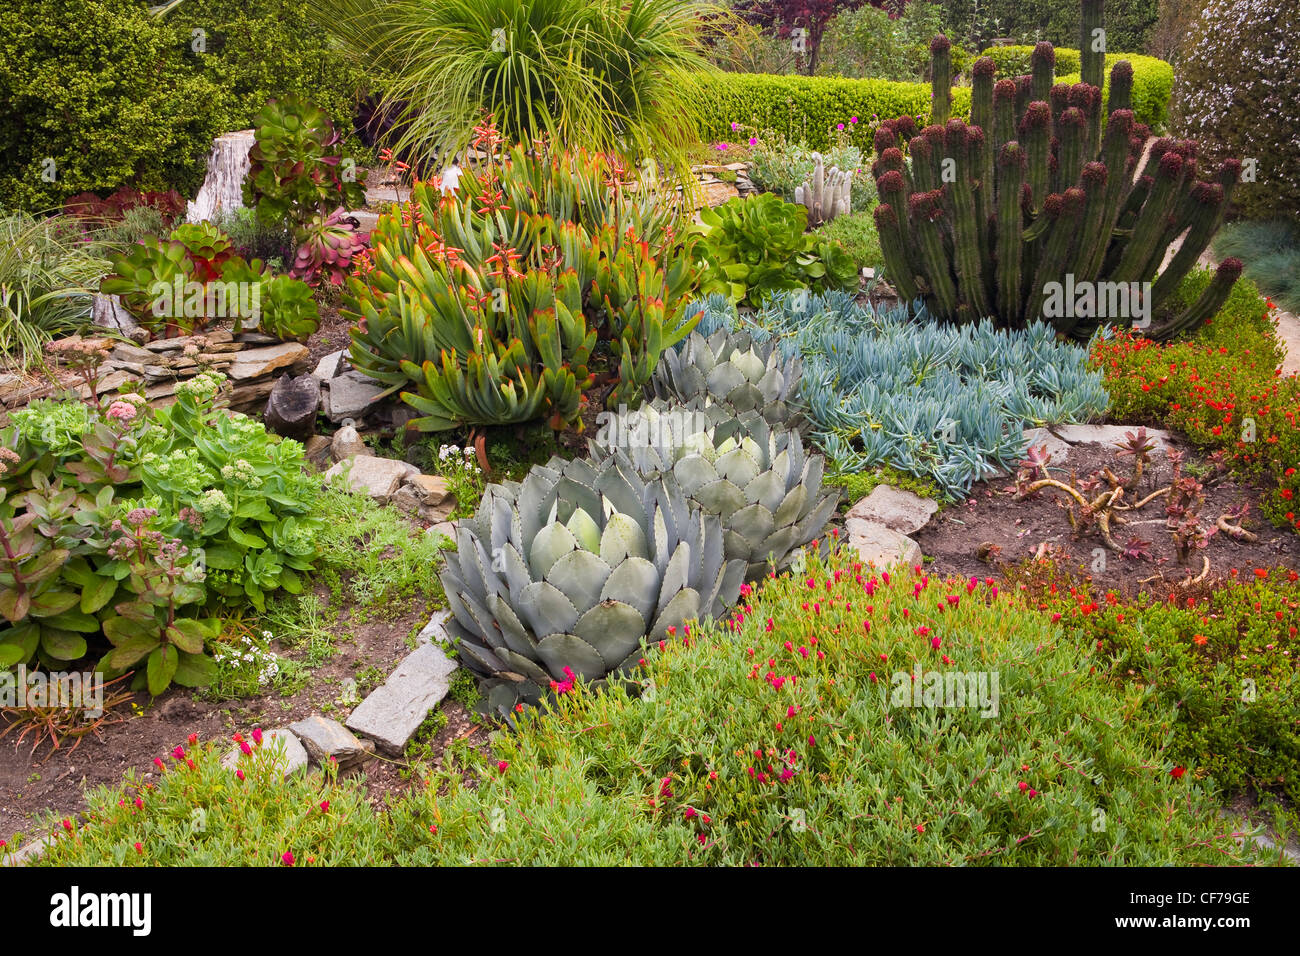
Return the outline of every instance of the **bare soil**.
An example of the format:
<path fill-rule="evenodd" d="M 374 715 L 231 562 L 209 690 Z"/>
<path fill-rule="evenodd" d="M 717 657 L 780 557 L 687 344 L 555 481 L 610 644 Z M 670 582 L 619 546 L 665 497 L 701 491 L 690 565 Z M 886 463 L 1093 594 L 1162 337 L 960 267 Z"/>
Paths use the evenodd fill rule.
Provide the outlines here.
<path fill-rule="evenodd" d="M 43 811 L 51 811 L 64 818 L 86 809 L 85 789 L 118 784 L 129 769 L 147 781 L 154 776 L 153 758 L 165 756 L 193 732 L 203 741 L 229 739 L 233 733 L 282 727 L 317 712 L 343 722 L 350 711 L 335 704 L 343 677 L 358 679 L 365 670 L 383 680 L 411 650 L 406 638 L 424 626 L 429 615 L 421 608 L 411 608 L 383 620 L 353 621 L 346 609 L 332 628 L 335 654 L 311 672 L 302 689 L 288 698 L 275 693 L 220 703 L 181 688 L 171 689 L 151 703 L 147 692 L 137 692 L 132 698 L 145 712 L 133 717 L 130 702 L 116 708 L 99 734 L 65 742 L 55 750 L 46 739 L 32 752 L 32 735 L 16 747 L 15 740 L 21 728 L 14 728 L 0 740 L 0 838 L 13 844 L 16 832 L 30 838 Z M 469 738 L 472 745 L 485 745 L 488 733 L 462 705 L 447 698 L 441 706 L 449 722 L 429 744 L 427 756 L 436 767 L 447 744 L 459 738 Z M 365 764 L 366 786 L 373 804 L 379 807 L 386 795 L 398 793 L 412 785 L 401 774 L 408 763 L 378 755 Z M 303 650 L 286 650 L 275 644 L 277 654 L 290 660 L 302 657 Z M 0 733 L 9 726 L 9 718 L 0 714 Z M 374 685 L 361 684 L 362 697 Z M 320 596 L 328 600 L 328 592 L 321 588 Z"/>
<path fill-rule="evenodd" d="M 1230 570 L 1280 566 L 1300 568 L 1300 544 L 1294 533 L 1273 528 L 1260 514 L 1257 504 L 1266 492 L 1260 485 L 1227 477 L 1206 480 L 1202 523 L 1208 526 L 1244 502 L 1251 505 L 1241 525 L 1257 537 L 1257 541 L 1238 540 L 1220 530 L 1210 538 L 1207 549 L 1194 553 L 1187 564 L 1179 564 L 1172 536 L 1165 527 L 1165 498 L 1158 498 L 1137 511 L 1123 513 L 1130 523 L 1111 530 L 1121 548 L 1134 536 L 1148 542 L 1149 557 L 1129 558 L 1107 548 L 1095 528 L 1077 534 L 1070 526 L 1064 506 L 1069 499 L 1064 493 L 1048 487 L 1022 499 L 1017 494 L 1014 476 L 977 483 L 964 503 L 946 507 L 913 537 L 931 562 L 932 573 L 986 577 L 1007 566 L 1036 557 L 1051 557 L 1064 569 L 1077 572 L 1123 597 L 1134 597 L 1141 591 L 1179 583 L 1202 573 L 1202 555 L 1211 561 L 1204 583 L 1227 577 Z M 1089 443 L 1072 448 L 1066 468 L 1048 464 L 1049 475 L 1068 484 L 1072 472 L 1081 478 L 1107 466 L 1122 480 L 1133 474 L 1131 459 L 1117 458 L 1113 447 Z M 1169 484 L 1171 468 L 1158 449 L 1136 492 L 1125 497 L 1134 502 Z M 1176 437 L 1170 444 L 1186 453 L 1185 466 L 1205 463 L 1189 446 Z"/>

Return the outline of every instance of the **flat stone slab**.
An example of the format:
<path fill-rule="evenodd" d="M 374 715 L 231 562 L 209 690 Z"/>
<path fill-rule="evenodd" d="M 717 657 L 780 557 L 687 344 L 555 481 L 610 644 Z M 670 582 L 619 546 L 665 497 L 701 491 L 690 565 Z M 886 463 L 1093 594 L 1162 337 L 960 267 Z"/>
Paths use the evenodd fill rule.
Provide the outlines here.
<path fill-rule="evenodd" d="M 285 342 L 277 345 L 246 350 L 236 353 L 236 360 L 226 373 L 232 381 L 242 381 L 262 377 L 282 368 L 288 368 L 307 359 L 310 353 L 307 347 L 295 342 Z"/>
<path fill-rule="evenodd" d="M 1126 433 L 1136 433 L 1140 426 L 1128 425 L 1098 425 L 1087 424 L 1056 426 L 1054 430 L 1062 438 L 1071 444 L 1097 443 L 1111 445 L 1126 440 Z M 1146 428 L 1146 437 L 1155 444 L 1159 452 L 1171 447 L 1172 437 L 1168 431 L 1158 429 Z"/>
<path fill-rule="evenodd" d="M 327 482 L 341 475 L 345 475 L 352 490 L 367 494 L 381 503 L 387 503 L 401 485 L 404 479 L 412 473 L 419 473 L 417 468 L 405 462 L 368 455 L 356 455 L 330 467 L 324 475 Z"/>
<path fill-rule="evenodd" d="M 349 769 L 362 763 L 373 756 L 374 746 L 372 742 L 360 740 L 337 721 L 317 714 L 290 725 L 289 729 L 298 737 L 312 760 L 319 764 L 326 764 L 333 758 L 340 770 Z"/>
<path fill-rule="evenodd" d="M 343 373 L 329 380 L 323 404 L 323 409 L 327 417 L 335 423 L 341 423 L 346 419 L 360 419 L 385 390 L 383 386 L 359 372 L 352 371 Z"/>
<path fill-rule="evenodd" d="M 0 865 L 16 867 L 28 865 L 40 857 L 53 842 L 53 837 L 46 835 L 27 843 L 22 847 L 6 855 L 3 851 L 0 851 Z"/>
<path fill-rule="evenodd" d="M 910 538 L 879 523 L 849 517 L 845 524 L 849 545 L 856 549 L 862 561 L 883 568 L 896 564 L 911 566 L 921 563 L 922 553 L 918 544 Z"/>
<path fill-rule="evenodd" d="M 342 349 L 328 354 L 320 359 L 315 369 L 311 374 L 314 377 L 323 382 L 330 382 L 343 372 L 345 364 L 345 353 Z"/>
<path fill-rule="evenodd" d="M 420 725 L 448 693 L 451 677 L 458 665 L 438 647 L 427 643 L 406 657 L 383 684 L 368 696 L 353 712 L 347 722 L 348 729 L 373 740 L 380 749 L 392 756 L 401 755 L 406 745 Z"/>
<path fill-rule="evenodd" d="M 435 612 L 430 620 L 417 635 L 417 642 L 422 645 L 432 643 L 446 645 L 450 643 L 450 636 L 446 629 L 446 623 L 451 617 L 451 611 L 446 609 Z"/>
<path fill-rule="evenodd" d="M 284 752 L 280 760 L 283 767 L 283 775 L 286 779 L 293 774 L 307 768 L 309 761 L 308 753 L 296 735 L 288 729 L 280 728 L 264 732 L 261 747 L 255 749 L 274 750 L 282 743 Z M 250 760 L 251 757 L 246 758 L 239 747 L 235 746 L 222 758 L 221 766 L 232 771 L 236 770 L 242 760 Z"/>
<path fill-rule="evenodd" d="M 1071 447 L 1069 443 L 1058 437 L 1046 428 L 1034 428 L 1024 430 L 1023 435 L 1028 443 L 1028 448 L 1038 448 L 1046 445 L 1046 450 L 1051 456 L 1051 461 L 1058 463 L 1065 460 L 1069 454 Z"/>
<path fill-rule="evenodd" d="M 848 513 L 847 517 L 881 524 L 904 535 L 910 535 L 924 527 L 938 510 L 938 502 L 889 485 L 879 485 L 869 495 L 855 503 Z"/>

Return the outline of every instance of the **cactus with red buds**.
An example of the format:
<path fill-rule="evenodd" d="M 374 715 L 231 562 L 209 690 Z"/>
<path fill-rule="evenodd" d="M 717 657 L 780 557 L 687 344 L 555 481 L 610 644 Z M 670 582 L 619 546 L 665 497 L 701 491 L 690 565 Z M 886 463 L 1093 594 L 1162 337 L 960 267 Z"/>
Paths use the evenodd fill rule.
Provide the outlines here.
<path fill-rule="evenodd" d="M 995 62 L 983 57 L 972 68 L 971 123 L 951 118 L 950 44 L 940 35 L 931 46 L 935 95 L 930 122 L 917 136 L 912 117 L 882 123 L 874 137 L 879 158 L 872 168 L 884 209 L 876 214 L 888 274 L 904 299 L 922 296 L 933 314 L 953 322 L 988 316 L 1014 326 L 1041 319 L 1047 302 L 1059 302 L 1060 285 L 1087 291 L 1094 306 L 1051 311 L 1051 323 L 1061 334 L 1086 340 L 1101 324 L 1141 320 L 1144 334 L 1165 338 L 1204 320 L 1232 285 L 1233 269 L 1222 269 L 1201 300 L 1177 317 L 1160 313 L 1209 243 L 1221 221 L 1241 167 L 1228 161 L 1209 178 L 1198 162 L 1199 146 L 1192 140 L 1159 139 L 1143 153 L 1149 131 L 1133 121 L 1133 67 L 1122 60 L 1111 69 L 1109 112 L 1103 133 L 1101 78 L 1104 61 L 1101 0 L 1083 0 L 1082 83 L 1054 84 L 1055 51 L 1049 43 L 1034 47 L 1031 75 L 995 81 Z M 1164 264 L 1169 244 L 1183 235 L 1180 249 Z"/>

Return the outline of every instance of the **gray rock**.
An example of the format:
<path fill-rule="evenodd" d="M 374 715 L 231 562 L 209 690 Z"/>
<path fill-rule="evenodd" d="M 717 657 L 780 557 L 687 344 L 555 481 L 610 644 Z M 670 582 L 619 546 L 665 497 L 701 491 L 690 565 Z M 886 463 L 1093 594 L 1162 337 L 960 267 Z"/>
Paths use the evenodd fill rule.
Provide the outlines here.
<path fill-rule="evenodd" d="M 1098 443 L 1112 446 L 1116 443 L 1126 440 L 1126 433 L 1136 433 L 1138 426 L 1110 425 L 1085 425 L 1056 425 L 1055 430 L 1060 437 L 1072 444 Z M 1161 452 L 1170 446 L 1171 437 L 1169 432 L 1160 429 L 1146 428 L 1146 437 L 1156 445 L 1156 450 Z"/>
<path fill-rule="evenodd" d="M 321 397 L 320 381 L 311 375 L 291 376 L 285 375 L 278 379 L 269 397 L 263 418 L 267 427 L 281 436 L 302 440 L 313 432 Z"/>
<path fill-rule="evenodd" d="M 923 528 L 938 509 L 938 503 L 932 499 L 922 497 L 911 492 L 888 485 L 879 485 L 868 496 L 855 503 L 846 516 L 850 518 L 879 523 L 904 535 L 909 535 Z"/>
<path fill-rule="evenodd" d="M 400 486 L 404 478 L 413 471 L 418 472 L 414 467 L 404 462 L 367 455 L 358 455 L 334 464 L 324 475 L 327 482 L 346 473 L 349 485 L 355 492 L 364 492 L 381 503 L 387 503 Z"/>
<path fill-rule="evenodd" d="M 309 762 L 307 751 L 296 735 L 287 729 L 281 728 L 264 732 L 260 750 L 273 751 L 282 747 L 284 752 L 278 757 L 285 778 L 307 767 Z M 241 760 L 251 760 L 253 757 L 244 757 L 240 748 L 236 745 L 221 759 L 221 766 L 232 771 L 238 768 Z"/>
<path fill-rule="evenodd" d="M 1065 460 L 1068 456 L 1071 445 L 1044 428 L 1025 429 L 1023 435 L 1028 443 L 1028 447 L 1035 449 L 1046 445 L 1046 450 L 1051 456 L 1052 462 L 1059 463 Z"/>
<path fill-rule="evenodd" d="M 422 645 L 432 643 L 446 645 L 450 645 L 450 636 L 446 629 L 446 622 L 451 618 L 451 611 L 445 609 L 434 613 L 429 621 L 417 635 L 417 642 Z"/>
<path fill-rule="evenodd" d="M 413 490 L 407 485 L 403 485 L 391 496 L 389 503 L 403 511 L 412 514 L 418 514 L 421 510 L 421 505 L 419 499 Z"/>
<path fill-rule="evenodd" d="M 324 412 L 331 421 L 339 423 L 348 418 L 360 419 L 385 390 L 380 384 L 358 372 L 353 371 L 342 374 L 331 380 L 324 400 Z"/>
<path fill-rule="evenodd" d="M 0 373 L 0 391 L 10 390 L 16 388 L 22 384 L 24 380 L 21 376 L 11 373 Z"/>
<path fill-rule="evenodd" d="M 314 715 L 290 725 L 289 729 L 298 737 L 312 760 L 319 764 L 326 764 L 333 758 L 340 770 L 346 770 L 365 762 L 373 755 L 374 745 L 369 741 L 361 741 L 337 721 L 318 715 Z"/>
<path fill-rule="evenodd" d="M 54 839 L 48 835 L 28 842 L 20 848 L 6 855 L 3 851 L 0 851 L 0 866 L 11 866 L 16 867 L 25 866 L 39 858 L 52 843 Z"/>
<path fill-rule="evenodd" d="M 367 697 L 353 712 L 346 723 L 349 729 L 375 741 L 379 748 L 390 755 L 400 755 L 420 725 L 447 694 L 451 677 L 458 665 L 439 648 L 427 643 L 406 657 L 383 684 Z"/>
<path fill-rule="evenodd" d="M 850 518 L 845 525 L 849 545 L 856 549 L 863 563 L 874 563 L 877 568 L 884 568 L 899 563 L 909 566 L 920 564 L 922 557 L 921 549 L 912 539 L 879 523 Z"/>
<path fill-rule="evenodd" d="M 355 427 L 350 425 L 346 425 L 338 430 L 331 439 L 331 453 L 335 461 L 343 461 L 354 456 L 368 454 L 368 449 Z"/>
<path fill-rule="evenodd" d="M 346 364 L 344 351 L 340 350 L 323 357 L 318 363 L 315 369 L 311 374 L 323 383 L 328 383 L 342 373 Z"/>

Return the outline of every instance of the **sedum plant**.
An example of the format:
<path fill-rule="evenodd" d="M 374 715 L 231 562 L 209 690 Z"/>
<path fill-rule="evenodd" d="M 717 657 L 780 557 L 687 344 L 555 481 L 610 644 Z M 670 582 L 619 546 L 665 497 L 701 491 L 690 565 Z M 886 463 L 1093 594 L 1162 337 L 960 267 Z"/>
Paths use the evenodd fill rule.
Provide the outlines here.
<path fill-rule="evenodd" d="M 301 573 L 311 568 L 323 523 L 312 515 L 320 488 L 307 472 L 301 445 L 269 435 L 260 422 L 213 407 L 221 377 L 205 372 L 178 386 L 175 404 L 155 411 L 137 394 L 122 394 L 104 402 L 40 401 L 11 415 L 12 424 L 0 436 L 0 668 L 34 662 L 53 668 L 100 654 L 97 668 L 111 675 L 137 670 L 137 685 L 157 694 L 172 681 L 194 687 L 212 678 L 212 664 L 204 648 L 217 635 L 208 607 L 223 600 L 264 608 L 267 594 L 281 589 L 294 593 L 302 589 Z"/>
<path fill-rule="evenodd" d="M 838 504 L 839 493 L 822 485 L 823 456 L 806 453 L 798 432 L 772 427 L 754 410 L 737 417 L 723 405 L 691 407 L 654 402 L 618 419 L 616 427 L 597 436 L 590 446 L 597 461 L 623 451 L 646 480 L 670 474 L 686 497 L 703 511 L 720 517 L 726 557 L 744 561 L 749 582 L 788 567 L 798 551 L 820 536 Z"/>
<path fill-rule="evenodd" d="M 554 428 L 580 426 L 584 393 L 596 380 L 596 359 L 607 365 L 606 380 L 615 383 L 609 401 L 636 405 L 662 353 L 691 332 L 695 319 L 681 310 L 690 287 L 689 258 L 673 235 L 673 219 L 658 196 L 609 158 L 582 154 L 542 155 L 517 147 L 482 170 L 465 170 L 455 191 L 443 193 L 438 182 L 416 182 L 409 207 L 380 219 L 372 249 L 362 257 L 360 273 L 349 285 L 344 314 L 357 321 L 352 333 L 351 363 L 422 412 L 416 427 L 434 431 L 546 419 Z"/>
<path fill-rule="evenodd" d="M 794 203 L 787 203 L 767 192 L 742 199 L 736 197 L 717 207 L 702 209 L 696 230 L 701 237 L 698 249 L 698 262 L 702 272 L 699 289 L 706 294 L 721 293 L 734 302 L 757 305 L 772 292 L 807 287 L 818 289 L 857 288 L 858 270 L 841 245 L 807 233 L 809 209 Z"/>
<path fill-rule="evenodd" d="M 784 356 L 771 342 L 758 343 L 746 332 L 730 333 L 726 321 L 735 314 L 724 296 L 716 294 L 690 304 L 686 312 L 701 315 L 701 322 L 710 322 L 711 335 L 693 333 L 679 348 L 665 352 L 646 393 L 658 398 L 688 404 L 697 402 L 723 404 L 740 414 L 756 412 L 773 425 L 795 430 L 803 426 L 802 404 L 799 391 L 802 363 L 798 356 Z"/>
<path fill-rule="evenodd" d="M 876 133 L 874 175 L 881 202 L 874 212 L 890 279 L 905 302 L 923 298 L 930 313 L 947 321 L 974 321 L 988 316 L 1016 329 L 1038 319 L 1049 320 L 1057 333 L 1086 341 L 1103 324 L 1136 324 L 1149 339 L 1165 340 L 1200 323 L 1221 307 L 1240 270 L 1227 265 L 1197 303 L 1182 311 L 1163 308 L 1206 247 L 1225 214 L 1242 165 L 1235 159 L 1204 169 L 1194 140 L 1159 139 L 1143 154 L 1149 130 L 1133 118 L 1133 65 L 1121 59 L 1110 71 L 1107 117 L 1102 113 L 1103 54 L 1094 49 L 1094 31 L 1101 29 L 1102 0 L 1082 0 L 1082 83 L 1055 84 L 1055 54 L 1051 43 L 1038 43 L 1032 58 L 1032 76 L 995 81 L 996 63 L 986 56 L 973 66 L 970 123 L 951 117 L 950 43 L 942 34 L 931 43 L 934 98 L 931 124 L 918 132 L 910 116 L 883 123 Z M 1182 244 L 1166 265 L 1166 249 L 1181 234 Z"/>
<path fill-rule="evenodd" d="M 737 596 L 745 570 L 744 562 L 726 559 L 719 519 L 694 508 L 670 478 L 643 480 L 626 456 L 613 455 L 597 463 L 557 459 L 533 468 L 520 484 L 489 485 L 475 517 L 459 525 L 456 552 L 447 552 L 441 580 L 454 616 L 447 625 L 467 666 L 486 680 L 487 707 L 507 716 L 519 700 L 537 704 L 552 682 L 599 681 L 637 666 L 644 642 L 663 640 L 695 620 L 718 616 Z"/>

